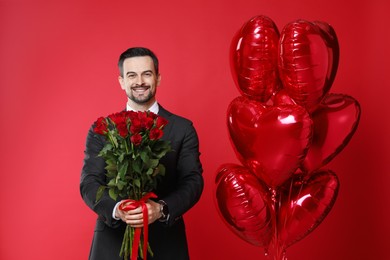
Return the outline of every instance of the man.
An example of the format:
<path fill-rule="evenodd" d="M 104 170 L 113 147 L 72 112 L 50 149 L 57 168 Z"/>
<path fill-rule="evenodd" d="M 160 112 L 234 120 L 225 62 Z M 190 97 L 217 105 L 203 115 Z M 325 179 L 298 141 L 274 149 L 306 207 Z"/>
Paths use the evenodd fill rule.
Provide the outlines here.
<path fill-rule="evenodd" d="M 158 68 L 158 60 L 154 53 L 145 48 L 130 48 L 120 55 L 118 64 L 120 72 L 119 81 L 121 88 L 125 91 L 128 98 L 127 103 L 127 110 L 144 111 L 151 111 L 165 118 L 168 122 L 164 129 L 163 139 L 169 140 L 173 151 L 161 159 L 161 163 L 166 167 L 166 173 L 154 192 L 158 196 L 158 200 L 148 200 L 146 204 L 148 212 L 149 243 L 155 257 L 148 256 L 148 259 L 159 260 L 182 260 L 189 259 L 184 223 L 182 215 L 190 209 L 200 198 L 203 188 L 202 166 L 199 158 L 200 154 L 197 134 L 191 121 L 171 113 L 163 108 L 156 100 L 156 92 L 161 80 Z M 106 184 L 105 167 L 104 159 L 97 156 L 105 141 L 103 136 L 95 134 L 92 126 L 89 131 L 87 138 L 84 163 L 81 178 L 80 189 L 83 200 L 98 215 L 89 260 L 111 260 L 120 259 L 119 254 L 126 225 L 134 227 L 140 227 L 144 225 L 141 207 L 127 212 L 120 210 L 118 206 L 122 200 L 114 201 L 105 193 L 99 203 L 95 203 L 97 190 L 100 185 Z"/>

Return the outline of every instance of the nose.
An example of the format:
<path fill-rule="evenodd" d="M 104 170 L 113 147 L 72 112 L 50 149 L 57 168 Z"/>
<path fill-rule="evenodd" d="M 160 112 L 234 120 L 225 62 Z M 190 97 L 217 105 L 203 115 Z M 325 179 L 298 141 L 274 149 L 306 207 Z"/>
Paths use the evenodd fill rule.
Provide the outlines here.
<path fill-rule="evenodd" d="M 144 82 L 144 80 L 142 76 L 138 76 L 140 77 L 137 77 L 136 84 L 138 85 L 142 85 Z"/>

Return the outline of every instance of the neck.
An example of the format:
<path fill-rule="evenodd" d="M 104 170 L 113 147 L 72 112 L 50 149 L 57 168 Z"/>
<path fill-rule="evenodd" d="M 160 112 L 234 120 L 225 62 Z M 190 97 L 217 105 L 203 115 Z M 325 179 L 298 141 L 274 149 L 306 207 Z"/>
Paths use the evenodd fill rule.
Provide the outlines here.
<path fill-rule="evenodd" d="M 152 100 L 148 102 L 143 104 L 139 104 L 132 101 L 133 100 L 128 99 L 127 104 L 130 107 L 136 111 L 145 111 L 149 110 L 152 105 L 154 104 L 155 100 Z"/>

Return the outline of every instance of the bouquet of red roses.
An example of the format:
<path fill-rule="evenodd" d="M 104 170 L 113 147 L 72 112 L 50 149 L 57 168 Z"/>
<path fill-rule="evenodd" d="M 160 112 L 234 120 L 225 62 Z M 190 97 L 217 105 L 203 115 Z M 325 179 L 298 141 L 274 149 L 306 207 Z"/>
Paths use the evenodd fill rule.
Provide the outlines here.
<path fill-rule="evenodd" d="M 105 136 L 107 141 L 99 154 L 106 162 L 106 173 L 107 181 L 106 185 L 100 186 L 97 192 L 96 201 L 99 201 L 107 189 L 110 197 L 115 201 L 119 198 L 129 199 L 120 205 L 120 209 L 128 210 L 142 205 L 144 217 L 144 225 L 143 229 L 132 228 L 128 225 L 125 232 L 120 253 L 120 255 L 126 258 L 130 256 L 136 260 L 139 251 L 142 258 L 146 259 L 146 248 L 152 253 L 147 241 L 147 210 L 145 204 L 146 199 L 156 197 L 151 191 L 156 188 L 158 177 L 165 174 L 165 169 L 164 165 L 160 164 L 160 159 L 171 150 L 169 141 L 160 140 L 163 135 L 163 129 L 168 122 L 166 119 L 148 111 L 144 112 L 122 111 L 108 116 L 98 118 L 95 124 L 94 132 L 101 135 Z"/>

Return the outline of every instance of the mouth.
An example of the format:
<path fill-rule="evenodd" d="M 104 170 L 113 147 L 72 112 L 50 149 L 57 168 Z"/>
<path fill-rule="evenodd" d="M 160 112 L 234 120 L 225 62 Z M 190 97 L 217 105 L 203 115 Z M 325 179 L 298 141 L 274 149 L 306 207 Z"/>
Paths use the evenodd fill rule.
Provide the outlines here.
<path fill-rule="evenodd" d="M 142 85 L 144 86 L 136 86 L 131 88 L 132 91 L 136 93 L 143 93 L 147 91 L 148 89 L 149 91 L 150 86 Z"/>

